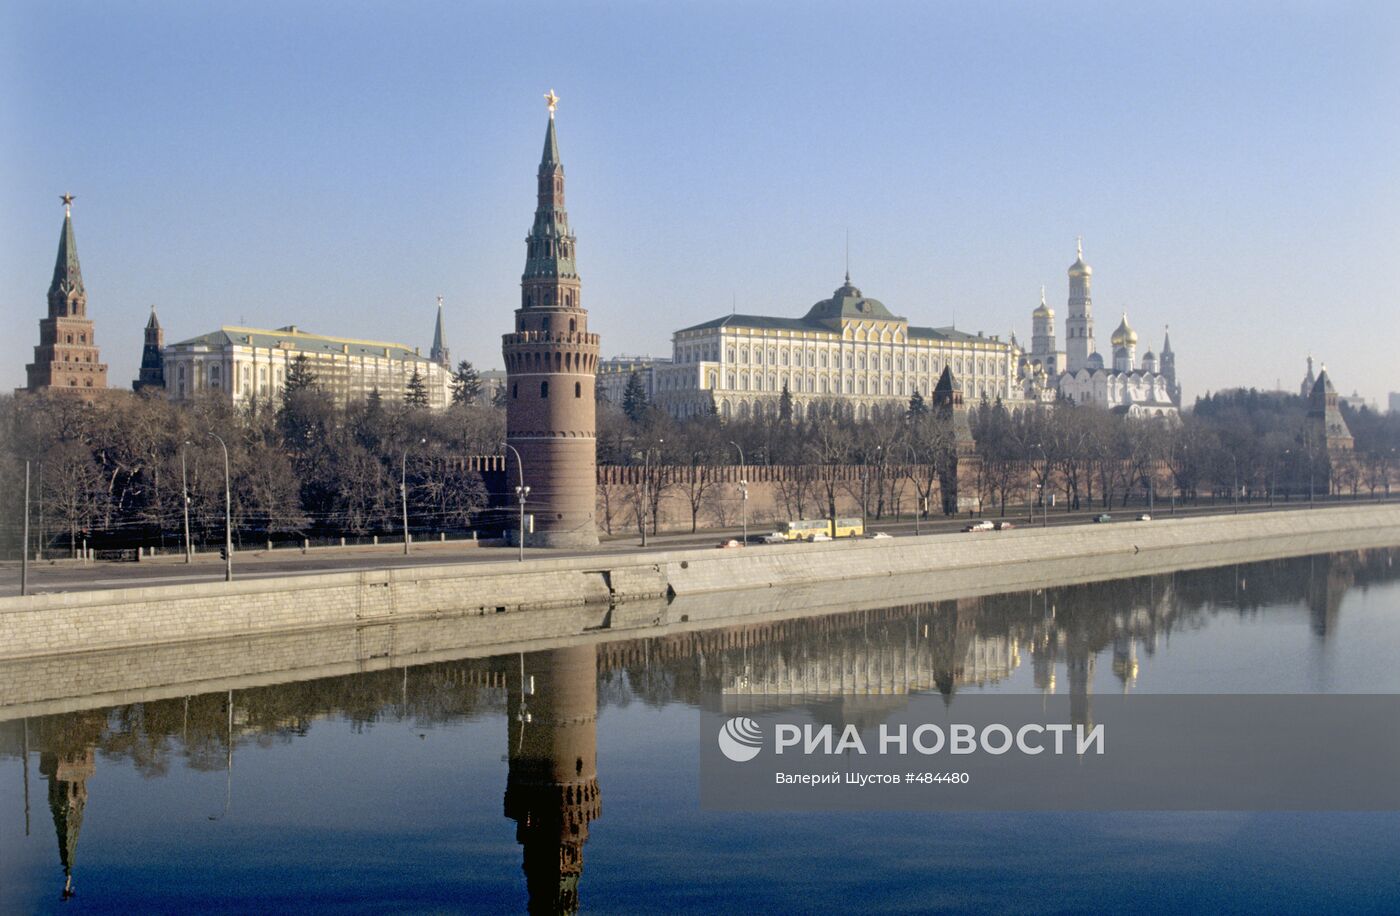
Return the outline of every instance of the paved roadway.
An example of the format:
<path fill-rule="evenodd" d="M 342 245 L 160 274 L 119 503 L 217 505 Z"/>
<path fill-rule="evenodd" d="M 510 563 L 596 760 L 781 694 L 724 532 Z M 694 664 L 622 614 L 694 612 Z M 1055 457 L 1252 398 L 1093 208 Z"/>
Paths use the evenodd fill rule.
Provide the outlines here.
<path fill-rule="evenodd" d="M 314 549 L 305 555 L 293 548 L 236 552 L 233 573 L 239 579 L 358 570 L 515 560 L 517 548 L 466 546 L 461 541 L 416 543 L 410 556 L 403 556 L 401 545 Z M 196 582 L 214 582 L 223 580 L 223 564 L 216 552 L 197 555 L 192 564 L 184 564 L 179 557 L 164 557 L 138 562 L 95 561 L 85 565 L 69 560 L 29 564 L 29 591 L 34 594 Z M 714 546 L 725 538 L 741 536 L 739 527 L 648 537 L 647 551 Z M 607 539 L 595 550 L 526 550 L 526 563 L 533 557 L 563 557 L 600 556 L 641 550 L 637 536 Z M 1051 511 L 1046 518 L 1037 513 L 1033 523 L 1028 523 L 1023 513 L 1006 515 L 1017 527 L 1088 524 L 1101 510 L 1071 512 Z M 923 534 L 958 532 L 973 519 L 965 517 L 922 520 L 918 528 Z M 904 537 L 915 533 L 915 523 L 907 517 L 902 520 L 872 520 L 867 529 Z M 0 565 L 0 595 L 19 595 L 20 564 L 11 562 Z M 1230 514 L 1235 509 L 1228 504 L 1177 507 L 1176 516 Z M 1272 510 L 1265 503 L 1239 507 L 1241 512 L 1279 511 L 1306 508 L 1304 503 L 1279 504 Z M 1134 519 L 1142 507 L 1109 510 L 1114 523 Z M 1169 505 L 1157 505 L 1154 517 L 1160 520 L 1173 517 Z M 750 526 L 751 541 L 766 531 L 766 526 Z M 968 537 L 995 537 L 995 532 L 983 532 Z M 995 520 L 999 517 L 990 513 L 984 517 Z M 1339 505 L 1330 501 L 1316 505 Z"/>

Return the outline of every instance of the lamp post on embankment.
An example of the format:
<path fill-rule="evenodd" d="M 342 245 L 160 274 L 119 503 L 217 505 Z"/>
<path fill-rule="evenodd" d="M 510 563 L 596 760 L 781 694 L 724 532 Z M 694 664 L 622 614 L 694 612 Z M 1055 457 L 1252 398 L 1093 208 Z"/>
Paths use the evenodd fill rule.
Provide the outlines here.
<path fill-rule="evenodd" d="M 505 442 L 505 446 L 516 457 L 518 472 L 518 484 L 515 488 L 519 509 L 518 562 L 523 562 L 524 558 L 525 534 L 525 511 L 526 503 L 530 490 L 525 484 L 523 476 L 523 462 L 517 448 Z M 508 484 L 508 466 L 507 468 L 507 486 Z"/>
<path fill-rule="evenodd" d="M 232 581 L 233 576 L 232 567 L 231 504 L 231 493 L 229 455 L 226 443 L 222 438 L 213 432 L 209 432 L 208 436 L 218 441 L 222 448 L 224 464 L 225 490 L 225 544 L 224 548 L 225 570 L 225 581 Z"/>
<path fill-rule="evenodd" d="M 741 493 L 741 507 L 743 531 L 743 544 L 747 546 L 748 536 L 748 518 L 747 513 L 748 487 L 745 470 L 746 463 L 742 447 L 736 442 L 732 440 L 730 442 L 738 451 L 740 459 L 740 478 L 738 482 Z"/>

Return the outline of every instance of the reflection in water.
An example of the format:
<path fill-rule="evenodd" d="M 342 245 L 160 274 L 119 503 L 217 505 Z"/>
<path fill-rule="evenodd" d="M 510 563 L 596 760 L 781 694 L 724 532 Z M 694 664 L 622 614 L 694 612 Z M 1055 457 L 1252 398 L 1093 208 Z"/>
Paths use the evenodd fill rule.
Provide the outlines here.
<path fill-rule="evenodd" d="M 1139 653 L 1152 657 L 1174 630 L 1203 628 L 1218 613 L 1249 617 L 1275 609 L 1304 606 L 1317 644 L 1336 637 L 1340 603 L 1346 591 L 1394 578 L 1397 548 L 1292 559 L 1022 593 L 740 625 L 626 640 L 600 641 L 526 654 L 434 664 L 0 723 L 0 758 L 37 751 L 55 829 L 65 899 L 74 892 L 75 856 L 97 757 L 128 761 L 143 776 L 162 776 L 177 757 L 191 770 L 230 772 L 235 744 L 266 747 L 294 740 L 318 720 L 336 715 L 358 728 L 387 717 L 439 724 L 502 716 L 507 720 L 504 815 L 516 822 L 530 913 L 572 913 L 579 908 L 584 849 L 591 823 L 602 814 L 597 769 L 598 707 L 636 702 L 659 706 L 721 702 L 728 711 L 803 704 L 820 720 L 877 724 L 914 693 L 938 691 L 950 704 L 960 688 L 992 686 L 1013 676 L 1028 655 L 1032 685 L 1045 693 L 1057 692 L 1057 670 L 1063 670 L 1075 723 L 1091 724 L 1094 676 L 1098 657 L 1106 654 L 1122 691 L 1132 688 L 1139 674 Z"/>
<path fill-rule="evenodd" d="M 72 871 L 87 798 L 87 780 L 95 771 L 95 748 L 88 747 L 75 751 L 61 754 L 53 751 L 46 751 L 40 754 L 40 773 L 48 782 L 48 797 L 59 845 L 59 856 L 64 875 L 64 899 L 73 896 Z"/>
<path fill-rule="evenodd" d="M 504 805 L 506 816 L 517 822 L 517 841 L 522 844 L 530 913 L 572 913 L 578 910 L 580 881 L 589 823 L 601 814 L 597 774 L 597 651 L 590 645 L 520 655 L 519 682 L 508 693 L 509 767 Z"/>

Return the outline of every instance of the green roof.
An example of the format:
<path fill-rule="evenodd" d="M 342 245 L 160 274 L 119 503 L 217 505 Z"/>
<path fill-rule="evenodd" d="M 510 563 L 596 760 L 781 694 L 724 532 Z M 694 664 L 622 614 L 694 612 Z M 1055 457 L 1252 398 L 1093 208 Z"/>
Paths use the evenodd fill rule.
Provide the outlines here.
<path fill-rule="evenodd" d="M 727 327 L 806 332 L 836 333 L 840 320 L 868 320 L 905 321 L 901 317 L 893 315 L 883 303 L 866 297 L 851 284 L 848 276 L 844 285 L 836 290 L 831 298 L 815 303 L 804 317 L 797 319 L 755 315 L 732 314 L 681 329 L 676 333 L 681 333 Z M 999 343 L 991 338 L 967 333 L 951 327 L 928 327 L 907 325 L 908 338 L 943 341 Z"/>
<path fill-rule="evenodd" d="M 399 343 L 363 340 L 327 336 L 307 333 L 292 326 L 274 330 L 224 326 L 215 331 L 175 343 L 175 347 L 207 347 L 215 349 L 231 346 L 286 349 L 290 351 L 310 353 L 332 353 L 427 362 L 432 362 L 428 357 L 416 353 L 412 347 Z"/>
<path fill-rule="evenodd" d="M 60 293 L 66 296 L 71 292 L 83 293 L 84 289 L 72 223 L 71 215 L 65 214 L 51 285 L 49 289 L 49 294 Z"/>
<path fill-rule="evenodd" d="M 880 301 L 865 297 L 861 291 L 850 283 L 848 274 L 845 283 L 834 292 L 831 298 L 820 301 L 813 305 L 805 317 L 809 321 L 835 322 L 844 319 L 858 320 L 863 319 L 898 320 Z"/>

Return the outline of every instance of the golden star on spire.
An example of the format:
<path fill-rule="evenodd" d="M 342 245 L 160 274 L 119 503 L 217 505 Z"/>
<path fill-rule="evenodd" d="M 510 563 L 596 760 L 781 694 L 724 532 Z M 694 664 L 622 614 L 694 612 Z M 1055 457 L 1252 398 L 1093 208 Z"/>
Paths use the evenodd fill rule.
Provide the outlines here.
<path fill-rule="evenodd" d="M 558 104 L 559 98 L 552 89 L 544 95 L 549 111 L 550 117 L 553 118 Z"/>
<path fill-rule="evenodd" d="M 61 200 L 65 207 L 65 214 L 67 215 L 71 214 L 71 205 L 75 197 L 69 193 L 61 194 Z"/>

